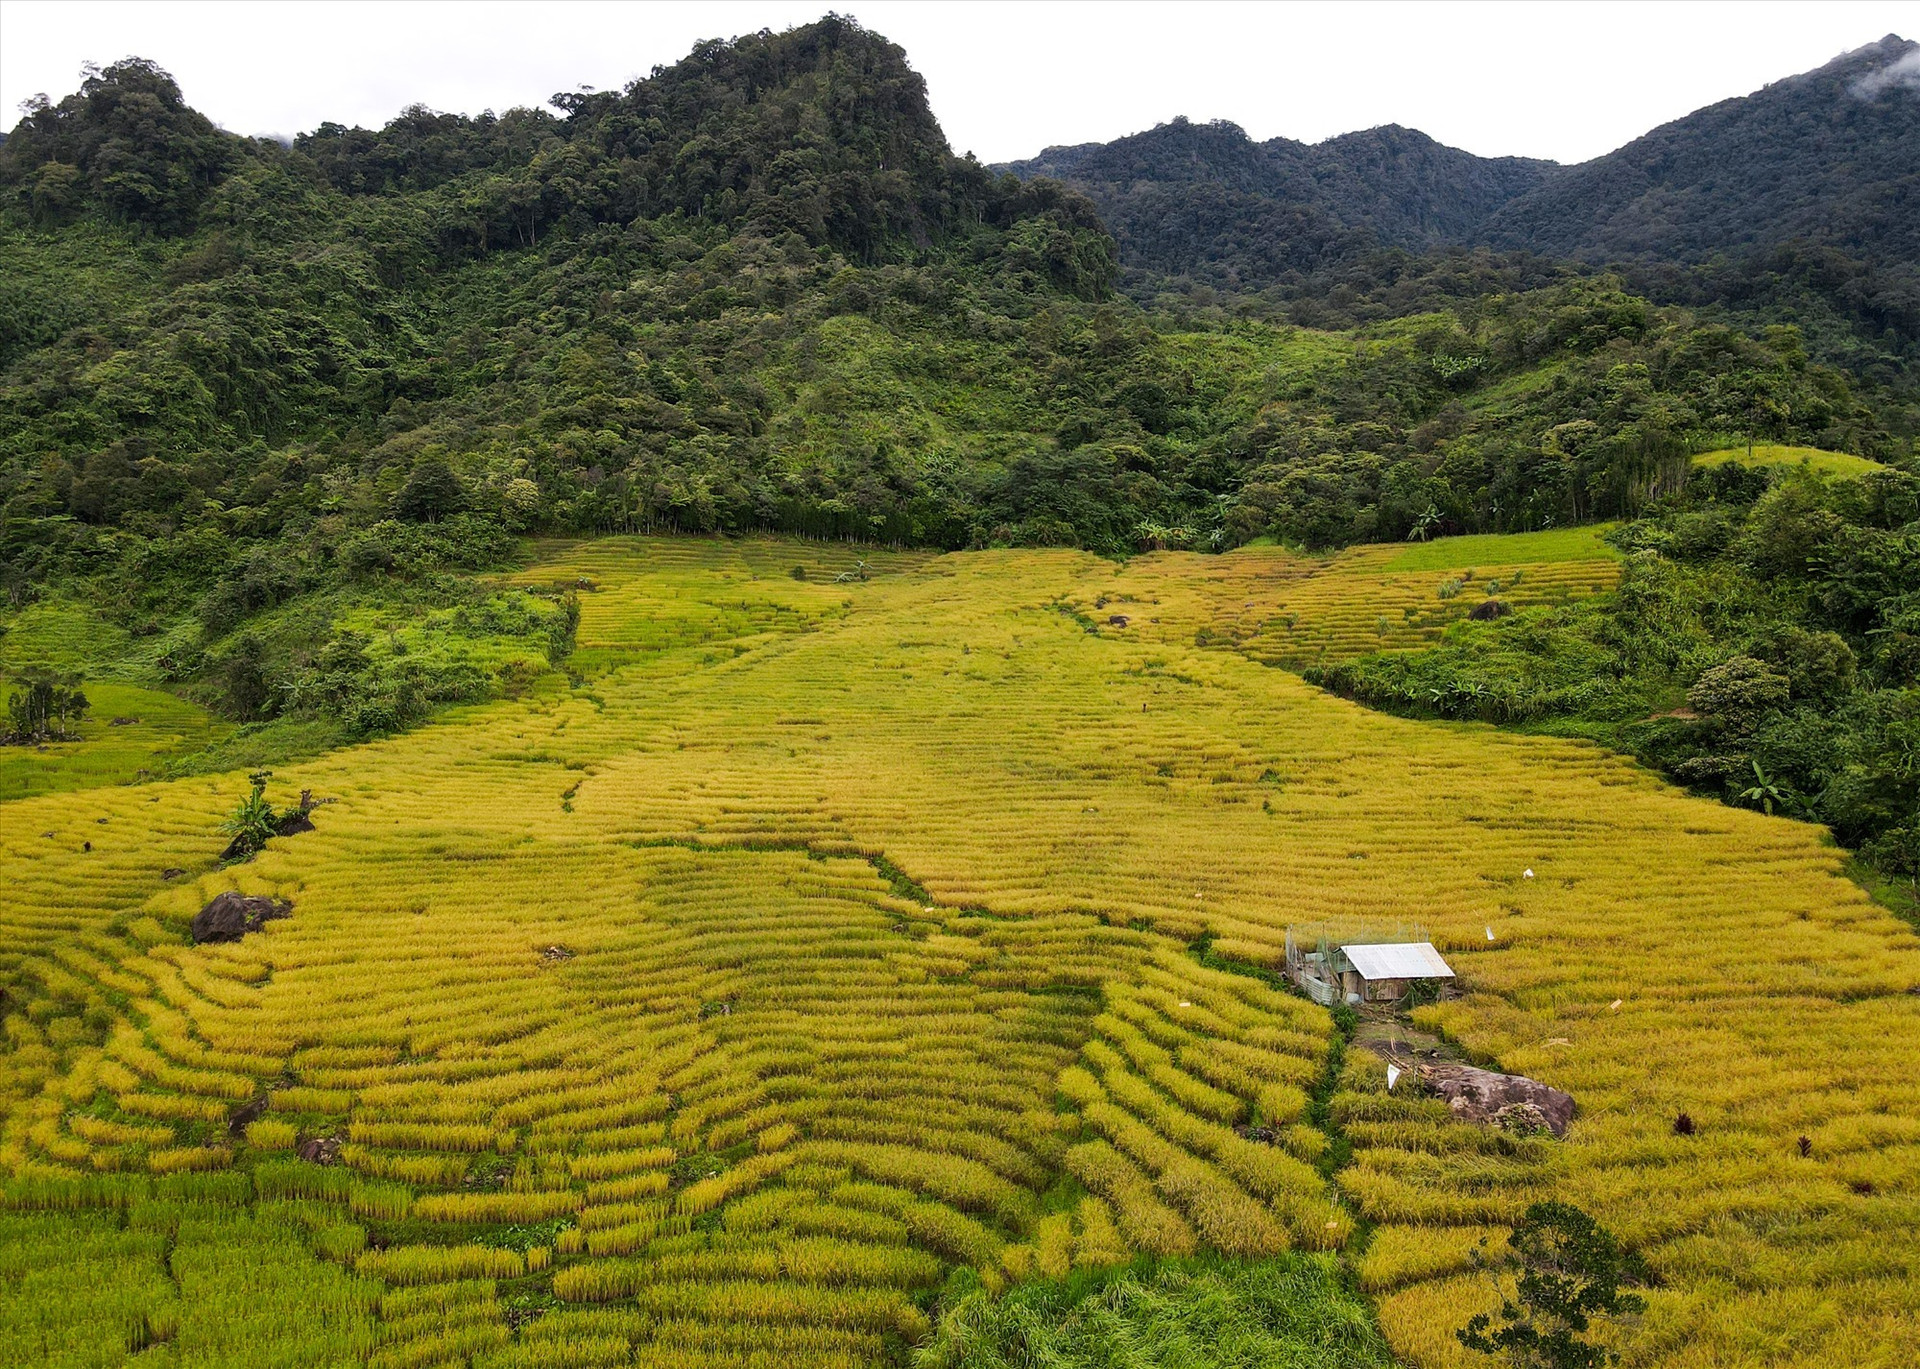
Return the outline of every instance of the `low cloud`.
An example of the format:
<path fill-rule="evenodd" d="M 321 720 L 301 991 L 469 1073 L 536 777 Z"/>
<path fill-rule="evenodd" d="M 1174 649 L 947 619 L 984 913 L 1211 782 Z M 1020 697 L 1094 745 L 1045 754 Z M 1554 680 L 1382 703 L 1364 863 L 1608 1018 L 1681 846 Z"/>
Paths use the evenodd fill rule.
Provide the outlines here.
<path fill-rule="evenodd" d="M 1881 69 L 1864 75 L 1851 84 L 1848 91 L 1856 97 L 1871 98 L 1890 88 L 1903 87 L 1920 91 L 1920 48 L 1914 48 L 1894 62 Z"/>

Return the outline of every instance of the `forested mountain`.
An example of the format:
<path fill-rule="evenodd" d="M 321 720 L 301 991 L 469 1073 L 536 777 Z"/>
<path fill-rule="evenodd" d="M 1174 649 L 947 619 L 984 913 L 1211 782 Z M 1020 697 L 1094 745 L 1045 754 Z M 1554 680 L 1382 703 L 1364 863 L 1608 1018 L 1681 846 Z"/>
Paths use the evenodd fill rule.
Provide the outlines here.
<path fill-rule="evenodd" d="M 1009 170 L 1063 179 L 1091 196 L 1118 240 L 1126 290 L 1143 300 L 1216 291 L 1261 298 L 1303 322 L 1378 317 L 1409 296 L 1435 300 L 1460 293 L 1460 272 L 1540 283 L 1545 261 L 1619 268 L 1633 288 L 1656 299 L 1716 310 L 1751 326 L 1792 322 L 1802 326 L 1815 353 L 1883 381 L 1905 377 L 1920 357 L 1920 45 L 1891 36 L 1800 76 L 1696 112 L 1591 162 L 1565 168 L 1517 159 L 1480 159 L 1399 128 L 1378 129 L 1307 147 L 1281 138 L 1256 145 L 1230 123 L 1199 126 L 1180 120 L 1110 144 L 1052 149 Z"/>
<path fill-rule="evenodd" d="M 1442 145 L 1416 131 L 1389 125 L 1310 146 L 1281 137 L 1257 144 L 1232 122 L 1197 124 L 1182 118 L 1113 143 L 1058 147 L 1004 168 L 1023 177 L 1045 176 L 1068 181 L 1090 195 L 1119 242 L 1125 264 L 1164 275 L 1188 275 L 1226 292 L 1259 287 L 1291 273 L 1308 273 L 1383 246 L 1419 251 L 1465 239 L 1499 207 L 1538 185 L 1558 169 L 1550 163 L 1517 158 L 1484 159 Z"/>
<path fill-rule="evenodd" d="M 1566 170 L 1495 210 L 1464 240 L 1597 263 L 1645 260 L 1691 263 L 1797 240 L 1883 264 L 1920 264 L 1920 44 L 1892 36 L 1745 97 L 1727 100 L 1667 124 L 1605 156 Z"/>
<path fill-rule="evenodd" d="M 1706 310 L 1658 305 L 1596 266 L 1513 253 L 1422 252 L 1571 175 L 1527 162 L 1486 162 L 1391 128 L 1323 145 L 1253 144 L 1235 128 L 1176 124 L 1114 147 L 1056 152 L 1047 165 L 1106 197 L 1120 247 L 1090 197 L 1055 179 L 999 174 L 951 153 L 902 50 L 847 20 L 709 44 L 626 89 L 474 118 L 412 108 L 378 131 L 327 124 L 286 144 L 222 133 L 151 63 L 131 59 L 89 74 L 76 94 L 31 108 L 0 151 L 0 618 L 30 602 L 88 604 L 124 635 L 140 672 L 241 720 L 325 719 L 333 737 L 404 727 L 437 704 L 511 686 L 508 654 L 429 655 L 391 626 L 423 614 L 473 637 L 568 646 L 567 612 L 492 592 L 468 573 L 506 562 L 524 533 L 775 531 L 918 546 L 1071 545 L 1118 555 L 1159 547 L 1226 549 L 1263 536 L 1306 548 L 1627 517 L 1687 495 L 1691 453 L 1751 437 L 1909 462 L 1920 415 L 1913 388 L 1839 347 L 1876 293 L 1820 315 L 1772 276 L 1736 315 L 1685 264 L 1663 264 Z M 1141 304 L 1118 292 L 1121 252 L 1159 221 L 1154 258 L 1172 272 L 1202 242 L 1210 287 Z"/>

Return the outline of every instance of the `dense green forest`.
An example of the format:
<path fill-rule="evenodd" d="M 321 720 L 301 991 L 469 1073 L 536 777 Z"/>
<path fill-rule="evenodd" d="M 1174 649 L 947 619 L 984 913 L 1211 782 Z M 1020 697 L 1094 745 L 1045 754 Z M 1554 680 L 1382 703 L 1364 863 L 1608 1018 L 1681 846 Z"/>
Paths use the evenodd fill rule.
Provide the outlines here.
<path fill-rule="evenodd" d="M 1481 158 L 1443 145 L 1417 131 L 1390 125 L 1309 145 L 1280 137 L 1257 144 L 1231 122 L 1195 123 L 1183 117 L 1111 143 L 1054 148 L 1005 168 L 1023 178 L 1046 177 L 1069 182 L 1092 196 L 1120 246 L 1122 261 L 1142 286 L 1158 277 L 1187 278 L 1236 295 L 1283 282 L 1293 286 L 1383 248 L 1414 254 L 1467 242 L 1486 218 L 1560 169 L 1551 163 L 1519 158 Z"/>
<path fill-rule="evenodd" d="M 1839 480 L 1789 465 L 1772 474 L 1731 463 L 1714 468 L 1613 535 L 1628 557 L 1618 592 L 1561 607 L 1526 609 L 1492 622 L 1458 624 L 1438 648 L 1311 669 L 1309 678 L 1350 697 L 1413 716 L 1470 718 L 1588 736 L 1635 754 L 1678 780 L 1742 805 L 1825 823 L 1883 869 L 1920 883 L 1920 650 L 1920 478 L 1910 468 Z"/>
<path fill-rule="evenodd" d="M 1347 135 L 1310 147 L 1281 137 L 1256 144 L 1234 124 L 1174 121 L 1113 143 L 1054 148 L 1009 170 L 1064 180 L 1093 198 L 1119 243 L 1123 288 L 1142 301 L 1202 300 L 1313 325 L 1366 314 L 1450 257 L 1472 251 L 1511 279 L 1536 279 L 1556 272 L 1613 269 L 1637 295 L 1701 310 L 1747 329 L 1785 321 L 1801 325 L 1813 354 L 1885 384 L 1910 385 L 1920 357 L 1920 243 L 1911 206 L 1920 188 L 1920 89 L 1911 78 L 1916 44 L 1890 36 L 1804 74 L 1696 112 L 1580 166 L 1473 156 L 1396 126 Z"/>
<path fill-rule="evenodd" d="M 327 124 L 286 144 L 218 131 L 153 64 L 133 58 L 87 74 L 77 94 L 32 106 L 0 150 L 0 581 L 13 608 L 74 606 L 120 633 L 124 659 L 233 719 L 308 724 L 308 744 L 404 726 L 439 704 L 514 688 L 530 643 L 562 662 L 573 622 L 564 596 L 493 592 L 470 572 L 507 563 L 527 533 L 770 531 L 917 546 L 1073 545 L 1116 556 L 1160 546 L 1219 551 L 1264 537 L 1304 548 L 1649 516 L 1627 534 L 1648 544 L 1701 516 L 1732 529 L 1704 563 L 1737 577 L 1745 509 L 1773 507 L 1757 488 L 1701 495 L 1689 455 L 1738 438 L 1798 443 L 1910 464 L 1920 415 L 1898 278 L 1856 255 L 1875 236 L 1772 246 L 1774 268 L 1681 252 L 1622 267 L 1449 245 L 1565 180 L 1545 164 L 1472 159 L 1404 130 L 1378 130 L 1275 160 L 1235 130 L 1180 124 L 1052 166 L 1078 181 L 1103 156 L 1112 178 L 1089 187 L 993 171 L 951 153 L 902 50 L 848 19 L 710 44 L 621 92 L 556 96 L 552 108 L 467 117 L 411 108 L 380 131 Z M 1913 663 L 1881 641 L 1904 617 L 1822 617 L 1826 582 L 1785 564 L 1778 623 L 1841 635 L 1866 693 L 1911 692 Z M 1696 646 L 1662 666 L 1668 692 L 1738 650 L 1760 626 L 1709 614 Z M 1150 186 L 1160 156 L 1240 168 L 1203 188 Z M 1821 785 L 1769 751 L 1721 748 L 1734 783 L 1756 759 L 1805 797 Z M 1844 526 L 1909 540 L 1911 520 L 1842 504 Z M 1688 569 L 1673 592 L 1699 608 L 1725 587 Z M 1873 139 L 1881 105 L 1920 103 L 1899 90 L 1857 98 Z M 1385 700 L 1387 680 L 1405 663 L 1337 683 Z M 423 645 L 422 623 L 470 644 L 453 653 Z M 1219 245 L 1215 211 L 1258 232 Z M 0 637 L 0 665 L 28 664 Z"/>

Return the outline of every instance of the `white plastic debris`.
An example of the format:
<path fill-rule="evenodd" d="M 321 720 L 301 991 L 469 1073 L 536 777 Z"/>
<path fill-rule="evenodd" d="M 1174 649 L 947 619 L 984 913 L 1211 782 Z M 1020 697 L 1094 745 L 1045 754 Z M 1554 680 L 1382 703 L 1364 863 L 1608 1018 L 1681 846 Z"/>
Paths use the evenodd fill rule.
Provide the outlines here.
<path fill-rule="evenodd" d="M 1486 929 L 1486 939 L 1490 942 L 1495 941 L 1495 934 L 1489 925 Z"/>
<path fill-rule="evenodd" d="M 1192 1006 L 1191 1002 L 1186 1000 L 1180 1001 L 1178 1006 L 1181 1008 L 1191 1008 Z"/>
<path fill-rule="evenodd" d="M 1531 868 L 1528 868 L 1523 871 L 1523 878 L 1528 879 L 1533 879 L 1535 876 Z"/>
<path fill-rule="evenodd" d="M 1617 1011 L 1623 1004 L 1623 1000 L 1617 999 L 1610 1004 L 1610 1011 Z"/>
<path fill-rule="evenodd" d="M 1387 1087 L 1389 1092 L 1392 1091 L 1402 1071 L 1396 1066 L 1389 1064 L 1387 1068 Z"/>

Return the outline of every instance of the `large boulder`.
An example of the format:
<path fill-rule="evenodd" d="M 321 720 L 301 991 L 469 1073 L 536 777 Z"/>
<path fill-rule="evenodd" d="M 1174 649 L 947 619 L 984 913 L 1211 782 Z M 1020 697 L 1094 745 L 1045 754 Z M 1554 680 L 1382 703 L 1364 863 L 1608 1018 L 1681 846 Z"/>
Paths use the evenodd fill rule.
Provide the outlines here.
<path fill-rule="evenodd" d="M 262 896 L 245 896 L 233 891 L 228 891 L 214 897 L 194 918 L 191 925 L 192 940 L 197 944 L 236 941 L 248 933 L 258 931 L 265 921 L 288 916 L 292 906 L 284 901 Z"/>
<path fill-rule="evenodd" d="M 1521 1130 L 1537 1130 L 1542 1126 L 1557 1138 L 1563 1138 L 1576 1110 L 1572 1095 L 1522 1076 L 1503 1074 L 1458 1063 L 1443 1062 L 1419 1065 L 1418 1077 L 1425 1090 L 1445 1100 L 1453 1114 L 1461 1119 Z"/>
<path fill-rule="evenodd" d="M 316 1164 L 327 1165 L 336 1163 L 341 1144 L 337 1137 L 309 1138 L 298 1147 L 297 1154 L 300 1159 Z"/>

